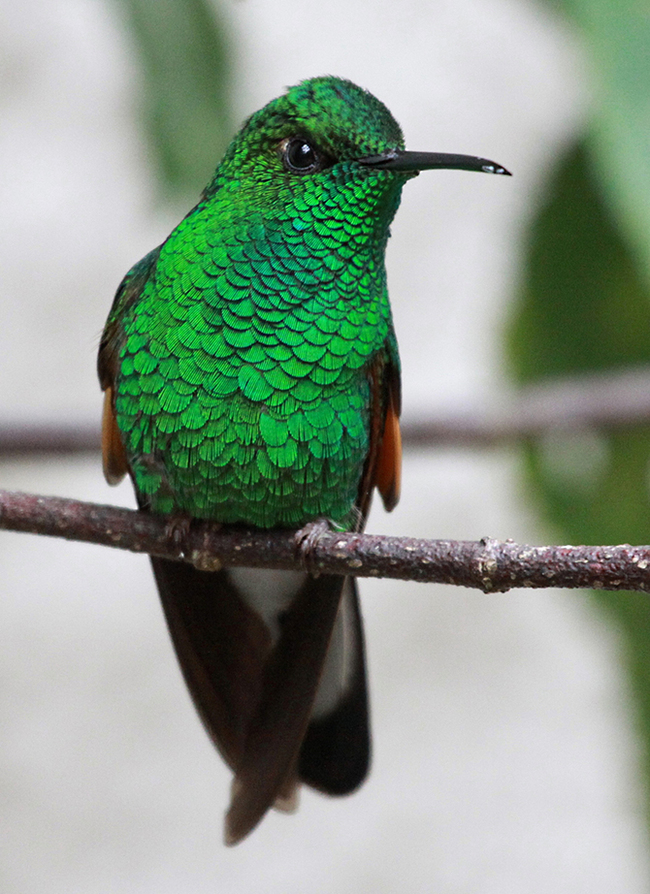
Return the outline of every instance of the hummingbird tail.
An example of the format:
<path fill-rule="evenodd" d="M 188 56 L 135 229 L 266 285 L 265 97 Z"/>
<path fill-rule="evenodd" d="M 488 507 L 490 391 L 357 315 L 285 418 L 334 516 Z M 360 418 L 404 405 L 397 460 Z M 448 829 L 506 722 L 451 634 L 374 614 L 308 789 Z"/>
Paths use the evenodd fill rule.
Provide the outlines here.
<path fill-rule="evenodd" d="M 347 795 L 356 790 L 366 778 L 370 766 L 371 746 L 364 636 L 356 579 L 349 576 L 345 581 L 341 603 L 318 693 L 307 731 L 299 754 L 298 773 L 301 781 L 328 795 Z"/>
<path fill-rule="evenodd" d="M 260 617 L 246 605 L 226 571 L 211 572 L 201 571 L 186 563 L 150 557 L 168 627 L 182 672 L 196 708 L 209 735 L 229 766 L 236 767 L 244 751 L 247 731 L 261 696 L 264 666 L 273 646 L 270 633 Z"/>
<path fill-rule="evenodd" d="M 369 739 L 363 638 L 355 581 L 325 574 L 317 578 L 285 572 L 293 589 L 291 598 L 277 601 L 277 580 L 262 571 L 238 569 L 204 572 L 188 564 L 151 557 L 152 564 L 172 639 L 188 688 L 209 735 L 235 773 L 231 806 L 226 819 L 226 842 L 233 845 L 250 832 L 272 805 L 284 810 L 297 805 L 296 788 L 300 780 L 333 796 L 354 790 L 365 778 L 369 761 Z M 251 583 L 256 585 L 257 595 L 251 599 Z"/>
<path fill-rule="evenodd" d="M 231 806 L 226 817 L 226 843 L 235 844 L 252 830 L 276 799 L 278 793 L 299 774 L 299 755 L 312 713 L 317 707 L 317 692 L 327 664 L 326 659 L 338 615 L 345 578 L 322 574 L 319 578 L 307 577 L 302 587 L 282 617 L 279 639 L 266 664 L 261 699 L 248 730 L 245 749 L 241 763 L 237 766 Z"/>

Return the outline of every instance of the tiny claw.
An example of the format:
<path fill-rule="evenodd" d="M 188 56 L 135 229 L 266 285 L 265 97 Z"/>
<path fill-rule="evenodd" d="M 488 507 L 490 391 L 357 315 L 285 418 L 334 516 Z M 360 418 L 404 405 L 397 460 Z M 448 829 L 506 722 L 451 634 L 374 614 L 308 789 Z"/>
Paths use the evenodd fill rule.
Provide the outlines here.
<path fill-rule="evenodd" d="M 188 513 L 182 512 L 178 512 L 171 516 L 168 520 L 166 525 L 165 534 L 171 545 L 178 551 L 179 557 L 185 557 L 188 553 L 188 547 L 187 540 L 190 530 L 192 519 Z"/>
<path fill-rule="evenodd" d="M 308 523 L 294 534 L 294 540 L 296 545 L 297 557 L 301 559 L 303 566 L 312 576 L 317 577 L 320 572 L 315 566 L 314 552 L 317 545 L 323 534 L 329 533 L 332 529 L 328 520 L 323 518 Z"/>

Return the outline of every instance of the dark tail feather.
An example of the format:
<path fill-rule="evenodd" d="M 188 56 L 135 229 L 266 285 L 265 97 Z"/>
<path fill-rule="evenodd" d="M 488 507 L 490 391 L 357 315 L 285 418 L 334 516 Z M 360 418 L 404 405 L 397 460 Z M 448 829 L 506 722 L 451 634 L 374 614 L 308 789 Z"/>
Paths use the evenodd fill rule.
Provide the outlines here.
<path fill-rule="evenodd" d="M 308 577 L 281 619 L 279 640 L 273 648 L 269 630 L 256 611 L 248 605 L 227 571 L 202 572 L 187 564 L 152 557 L 152 563 L 169 629 L 185 680 L 206 729 L 235 774 L 232 802 L 226 820 L 226 841 L 233 844 L 245 837 L 276 801 L 288 802 L 299 779 L 328 794 L 346 794 L 358 786 L 366 775 L 369 759 L 369 735 L 363 638 L 355 581 L 335 576 Z M 328 655 L 333 627 L 336 633 Z"/>
<path fill-rule="evenodd" d="M 371 749 L 364 639 L 356 582 L 355 578 L 347 578 L 342 609 L 348 609 L 352 643 L 348 659 L 354 662 L 351 679 L 342 698 L 331 712 L 310 722 L 299 756 L 298 773 L 302 781 L 323 792 L 332 795 L 343 795 L 351 793 L 360 786 L 368 773 Z"/>
<path fill-rule="evenodd" d="M 226 817 L 226 842 L 233 845 L 250 832 L 272 805 L 295 768 L 299 750 L 307 729 L 340 601 L 345 578 L 328 575 L 308 579 L 283 619 L 280 639 L 270 658 L 265 672 L 262 699 L 250 726 L 243 760 L 236 773 L 231 806 Z"/>
<path fill-rule="evenodd" d="M 248 608 L 232 584 L 226 571 L 212 572 L 199 571 L 190 564 L 152 557 L 151 561 L 170 633 L 187 686 L 207 731 L 228 764 L 235 770 L 243 756 L 249 725 L 260 700 L 264 666 L 272 645 L 268 630 L 257 614 Z"/>

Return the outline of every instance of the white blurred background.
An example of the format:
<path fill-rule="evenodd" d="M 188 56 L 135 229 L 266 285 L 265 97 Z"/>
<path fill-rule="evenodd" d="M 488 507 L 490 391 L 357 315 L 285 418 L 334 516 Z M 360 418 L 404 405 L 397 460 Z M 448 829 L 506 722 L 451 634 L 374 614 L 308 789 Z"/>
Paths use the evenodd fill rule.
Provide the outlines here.
<path fill-rule="evenodd" d="M 459 589 L 376 581 L 361 583 L 368 640 L 375 748 L 373 772 L 361 792 L 332 802 L 305 790 L 297 816 L 272 815 L 234 851 L 221 844 L 230 775 L 204 735 L 177 671 L 147 561 L 121 552 L 3 532 L 0 538 L 0 892 L 135 892 L 433 892 L 444 894 L 634 894 L 647 889 L 649 876 L 641 798 L 634 785 L 637 757 L 615 636 L 579 593 L 522 591 L 491 597 Z M 405 417 L 494 400 L 508 388 L 499 360 L 501 330 L 516 283 L 522 232 L 554 154 L 588 111 L 580 49 L 567 27 L 541 6 L 521 0 L 334 0 L 325 6 L 289 0 L 246 0 L 228 7 L 238 49 L 236 92 L 239 120 L 303 77 L 328 73 L 350 78 L 382 98 L 403 126 L 408 148 L 484 154 L 514 171 L 512 181 L 458 172 L 431 172 L 407 185 L 388 251 L 389 282 L 403 363 Z M 137 115 L 139 76 L 116 6 L 97 0 L 0 0 L 0 419 L 5 420 L 98 420 L 101 400 L 95 374 L 96 344 L 116 287 L 128 267 L 164 238 L 185 209 L 160 205 Z M 517 452 L 436 451 L 406 454 L 402 503 L 390 517 L 375 509 L 368 529 L 404 535 L 472 539 L 484 536 L 545 541 L 520 491 Z M 134 505 L 128 483 L 114 491 L 104 485 L 98 459 L 1 463 L 0 487 Z"/>

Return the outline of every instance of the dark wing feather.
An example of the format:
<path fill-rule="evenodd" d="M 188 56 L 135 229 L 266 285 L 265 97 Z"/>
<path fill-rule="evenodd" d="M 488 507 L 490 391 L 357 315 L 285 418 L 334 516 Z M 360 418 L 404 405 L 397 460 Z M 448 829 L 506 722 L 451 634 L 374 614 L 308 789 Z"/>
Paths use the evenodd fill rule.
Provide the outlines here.
<path fill-rule="evenodd" d="M 124 313 L 139 297 L 154 268 L 161 249 L 157 248 L 135 265 L 124 278 L 116 293 L 109 316 L 101 337 L 98 358 L 98 374 L 101 386 L 105 393 L 102 420 L 102 454 L 104 475 L 109 484 L 114 485 L 120 482 L 128 470 L 128 461 L 122 440 L 115 417 L 114 396 L 113 390 L 118 370 L 119 356 L 125 337 L 121 322 Z"/>
<path fill-rule="evenodd" d="M 358 504 L 361 514 L 359 529 L 363 529 L 369 510 L 373 491 L 375 487 L 380 491 L 386 511 L 391 511 L 398 502 L 400 492 L 402 451 L 399 418 L 401 407 L 399 365 L 388 342 L 384 351 L 377 355 L 369 370 L 369 380 L 371 388 L 370 443 L 368 455 L 359 489 Z"/>
<path fill-rule="evenodd" d="M 264 666 L 271 649 L 271 639 L 267 628 L 257 614 L 247 607 L 229 578 L 227 571 L 211 572 L 200 571 L 189 564 L 151 557 L 155 577 L 172 640 L 186 683 L 206 730 L 230 767 L 236 770 L 241 765 L 247 740 L 248 729 L 260 701 Z"/>
<path fill-rule="evenodd" d="M 299 751 L 307 729 L 339 605 L 345 578 L 323 575 L 317 578 L 309 577 L 284 617 L 280 639 L 265 668 L 261 700 L 249 727 L 244 754 L 234 780 L 232 802 L 226 818 L 226 840 L 230 845 L 236 843 L 253 829 L 278 797 L 284 793 L 296 768 Z"/>
<path fill-rule="evenodd" d="M 106 389 L 114 384 L 119 360 L 119 355 L 124 343 L 124 333 L 121 323 L 124 314 L 138 299 L 145 285 L 153 272 L 160 253 L 160 246 L 143 258 L 127 273 L 117 290 L 108 318 L 101 337 L 98 358 L 98 374 L 102 390 Z"/>
<path fill-rule="evenodd" d="M 344 586 L 342 610 L 348 600 L 346 615 L 349 615 L 350 629 L 344 635 L 349 638 L 350 654 L 347 659 L 353 662 L 351 677 L 334 709 L 329 713 L 311 720 L 301 747 L 298 764 L 298 775 L 305 783 L 329 795 L 346 795 L 357 789 L 368 773 L 371 749 L 364 638 L 357 587 L 355 578 L 348 577 Z"/>
<path fill-rule="evenodd" d="M 128 460 L 115 415 L 113 393 L 113 389 L 109 386 L 104 393 L 104 398 L 102 420 L 102 434 L 101 439 L 103 472 L 108 485 L 118 485 L 128 471 Z"/>

